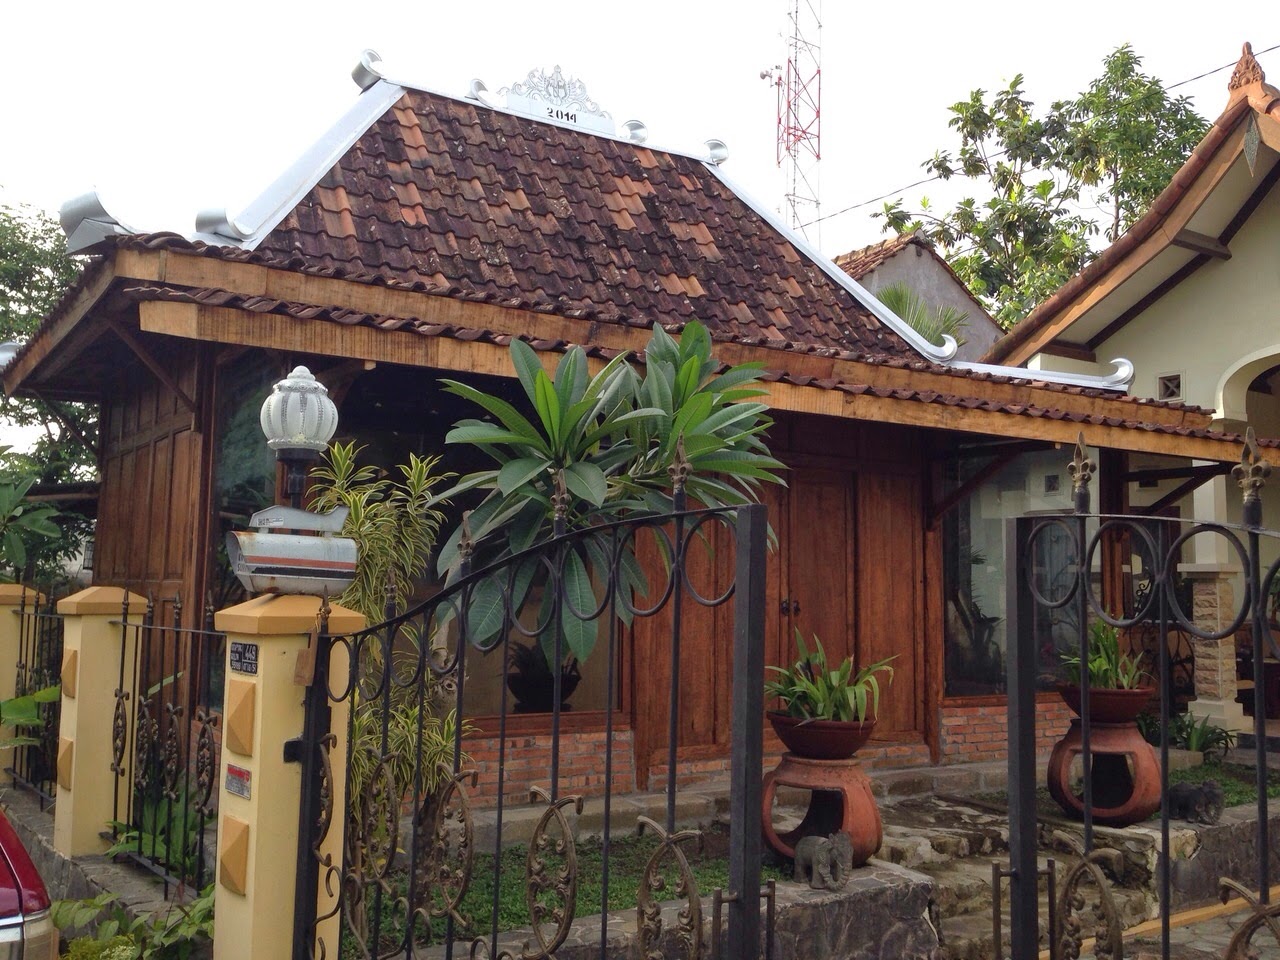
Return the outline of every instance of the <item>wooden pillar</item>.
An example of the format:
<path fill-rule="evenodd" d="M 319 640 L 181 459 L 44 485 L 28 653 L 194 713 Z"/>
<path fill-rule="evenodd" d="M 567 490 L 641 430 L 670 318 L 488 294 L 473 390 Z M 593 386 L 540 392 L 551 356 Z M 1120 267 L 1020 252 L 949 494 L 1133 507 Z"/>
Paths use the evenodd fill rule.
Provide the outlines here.
<path fill-rule="evenodd" d="M 226 635 L 227 660 L 219 817 L 214 949 L 214 960 L 277 960 L 291 956 L 294 906 L 296 895 L 319 896 L 317 891 L 296 891 L 302 768 L 284 759 L 285 743 L 298 737 L 303 728 L 305 687 L 295 681 L 298 655 L 307 648 L 310 634 L 317 627 L 320 598 L 301 596 L 262 596 L 216 613 L 215 627 Z M 323 852 L 329 852 L 341 869 L 346 777 L 345 765 L 347 729 L 345 704 L 334 704 L 332 728 L 339 741 L 330 751 L 334 812 Z M 334 633 L 349 633 L 364 627 L 364 617 L 343 607 L 331 606 L 328 628 Z M 337 920 L 335 916 L 321 932 L 332 946 L 328 954 L 336 956 Z M 335 660 L 331 668 L 345 675 L 345 666 Z M 319 912 L 322 916 L 333 908 L 327 901 Z"/>
<path fill-rule="evenodd" d="M 94 586 L 59 601 L 57 611 L 64 619 L 61 714 L 58 748 L 54 846 L 64 857 L 104 853 L 109 843 L 101 836 L 117 813 L 117 792 L 129 789 L 130 776 L 119 777 L 111 768 L 117 680 L 127 645 L 136 641 L 120 622 L 127 596 L 130 625 L 141 623 L 147 599 L 118 587 Z"/>

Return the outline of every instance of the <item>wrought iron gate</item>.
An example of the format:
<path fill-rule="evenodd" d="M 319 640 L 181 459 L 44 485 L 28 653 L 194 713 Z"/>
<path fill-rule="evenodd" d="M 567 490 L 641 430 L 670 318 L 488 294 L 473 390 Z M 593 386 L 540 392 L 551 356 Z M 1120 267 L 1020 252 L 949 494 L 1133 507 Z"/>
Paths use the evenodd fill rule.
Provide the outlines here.
<path fill-rule="evenodd" d="M 686 511 L 677 495 L 677 512 L 562 534 L 486 569 L 470 571 L 415 609 L 355 635 L 315 637 L 315 674 L 309 689 L 304 734 L 287 753 L 303 765 L 294 957 L 412 957 L 432 943 L 444 956 L 550 958 L 558 956 L 572 933 L 578 955 L 612 956 L 618 951 L 616 914 L 611 919 L 611 849 L 621 841 L 612 826 L 620 656 L 630 622 L 651 618 L 670 623 L 671 686 L 665 817 L 634 824 L 657 837 L 642 871 L 633 917 L 641 956 L 714 957 L 746 958 L 760 955 L 764 569 L 767 526 L 764 506 Z M 585 878 L 573 816 L 582 812 L 582 797 L 565 791 L 563 763 L 565 670 L 550 670 L 550 759 L 533 793 L 542 809 L 516 868 L 503 838 L 504 815 L 524 739 L 515 739 L 506 694 L 497 696 L 496 754 L 482 774 L 468 761 L 465 732 L 472 661 L 494 655 L 505 668 L 521 639 L 549 664 L 565 665 L 571 632 L 587 630 L 596 642 L 595 656 L 605 656 L 604 733 L 597 762 L 604 789 L 599 874 Z M 731 792 L 727 890 L 700 890 L 685 854 L 702 836 L 677 823 L 682 608 L 692 604 L 715 608 L 733 602 Z M 728 565 L 727 586 L 710 595 L 688 576 L 689 553 L 707 548 L 717 527 L 733 536 L 733 552 L 715 560 Z M 520 872 L 525 929 L 508 933 L 501 882 Z M 477 792 L 494 797 L 485 850 L 479 850 Z M 586 879 L 599 879 L 600 897 L 579 906 L 578 890 Z M 346 753 L 346 783 L 333 782 L 333 751 Z M 464 896 L 487 885 L 490 893 L 479 911 L 464 904 Z M 327 852 L 326 839 L 334 829 L 344 831 L 340 857 Z M 643 538 L 661 563 L 640 563 L 636 549 Z M 345 732 L 330 728 L 334 717 L 345 718 Z M 663 911 L 663 899 L 678 900 L 679 909 Z M 720 913 L 727 908 L 727 928 L 721 937 Z"/>
<path fill-rule="evenodd" d="M 1089 484 L 1094 468 L 1080 440 L 1069 468 L 1073 483 L 1073 513 L 1025 517 L 1008 521 L 1005 544 L 1007 562 L 1009 779 L 1009 870 L 993 870 L 993 883 L 1009 878 L 1011 960 L 1035 960 L 1040 954 L 1039 881 L 1047 873 L 1037 865 L 1041 839 L 1036 803 L 1036 689 L 1044 668 L 1041 645 L 1044 624 L 1053 617 L 1071 633 L 1071 648 L 1085 665 L 1090 662 L 1090 624 L 1100 622 L 1121 631 L 1156 628 L 1155 654 L 1159 700 L 1160 835 L 1158 881 L 1162 958 L 1169 958 L 1171 905 L 1169 770 L 1171 678 L 1170 634 L 1178 631 L 1205 643 L 1249 633 L 1254 678 L 1263 678 L 1265 658 L 1280 657 L 1280 650 L 1268 622 L 1268 600 L 1276 589 L 1280 558 L 1263 567 L 1263 544 L 1270 541 L 1268 554 L 1277 553 L 1280 533 L 1262 528 L 1261 491 L 1271 467 L 1261 458 L 1250 429 L 1239 465 L 1231 471 L 1244 496 L 1242 524 L 1165 520 L 1179 528 L 1169 542 L 1158 544 L 1147 517 L 1090 513 Z M 1091 741 L 1101 733 L 1101 723 L 1090 720 L 1090 670 L 1080 669 L 1079 733 L 1082 774 L 1083 845 L 1076 864 L 1055 889 L 1052 859 L 1048 864 L 1049 948 L 1051 958 L 1079 957 L 1083 940 L 1095 938 L 1095 956 L 1119 960 L 1125 955 L 1120 918 L 1111 894 L 1108 874 L 1118 853 L 1095 846 L 1093 811 L 1098 791 L 1113 788 L 1114 769 L 1100 783 Z M 1264 683 L 1256 682 L 1253 693 L 1257 806 L 1254 892 L 1232 878 L 1221 878 L 1222 898 L 1244 896 L 1254 911 L 1234 935 L 1225 960 L 1244 960 L 1251 938 L 1267 926 L 1280 942 L 1280 904 L 1271 904 Z M 1178 586 L 1184 550 L 1197 537 L 1220 537 L 1239 568 L 1242 597 L 1215 629 L 1198 622 Z M 1119 617 L 1104 604 L 1098 593 L 1099 567 L 1126 563 L 1133 572 L 1138 607 Z M 994 898 L 995 958 L 1002 958 L 1000 896 Z M 1067 550 L 1045 549 L 1051 539 Z"/>

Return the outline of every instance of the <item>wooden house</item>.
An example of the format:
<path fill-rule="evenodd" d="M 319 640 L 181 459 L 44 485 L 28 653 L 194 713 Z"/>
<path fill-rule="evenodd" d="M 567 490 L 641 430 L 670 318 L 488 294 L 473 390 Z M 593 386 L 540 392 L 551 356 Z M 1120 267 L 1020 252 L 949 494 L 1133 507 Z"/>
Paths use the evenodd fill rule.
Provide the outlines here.
<path fill-rule="evenodd" d="M 6 391 L 101 404 L 100 494 L 95 581 L 185 599 L 189 611 L 227 580 L 221 531 L 273 496 L 275 467 L 257 429 L 257 410 L 270 385 L 296 363 L 306 363 L 339 402 L 340 436 L 357 438 L 388 465 L 412 451 L 439 451 L 447 428 L 467 410 L 437 388 L 438 376 L 465 377 L 490 389 L 512 389 L 508 339 L 522 336 L 551 363 L 570 344 L 584 345 L 593 362 L 642 347 L 654 322 L 674 331 L 695 318 L 709 327 L 722 360 L 761 360 L 776 421 L 770 444 L 791 472 L 767 500 L 779 543 L 769 560 L 769 662 L 789 660 L 796 628 L 819 635 L 832 655 L 850 652 L 862 662 L 897 654 L 895 684 L 882 709 L 876 748 L 898 764 L 998 754 L 1001 737 L 977 730 L 1000 703 L 998 684 L 978 699 L 948 699 L 946 632 L 978 632 L 1001 599 L 984 595 L 982 615 L 964 595 L 978 569 L 945 535 L 945 519 L 1016 460 L 1022 487 L 993 490 L 994 513 L 1068 505 L 1065 465 L 1079 432 L 1101 452 L 1104 485 L 1127 452 L 1219 462 L 1238 459 L 1238 440 L 1210 431 L 1211 414 L 1197 407 L 1130 397 L 1127 363 L 1104 375 L 1035 371 L 956 360 L 953 347 L 926 343 L 856 282 L 732 184 L 719 143 L 705 157 L 649 145 L 634 124 L 619 134 L 573 84 L 558 84 L 559 98 L 532 74 L 524 97 L 453 96 L 395 81 L 367 56 L 354 73 L 361 93 L 335 126 L 239 216 L 202 215 L 191 236 L 140 233 L 119 225 L 91 194 L 63 208 L 72 249 L 93 256 L 76 285 L 3 373 Z M 728 756 L 730 635 L 710 629 L 687 641 L 680 756 L 693 772 L 715 772 Z M 664 652 L 626 645 L 620 675 L 619 739 L 634 758 L 623 777 L 643 787 L 665 757 L 666 707 L 651 696 Z M 587 754 L 596 749 L 604 717 L 586 693 L 565 723 Z M 533 745 L 550 729 L 544 716 L 514 716 L 511 729 Z M 989 553 L 980 572 L 997 583 L 1003 559 Z M 998 627 L 982 637 L 998 658 Z"/>

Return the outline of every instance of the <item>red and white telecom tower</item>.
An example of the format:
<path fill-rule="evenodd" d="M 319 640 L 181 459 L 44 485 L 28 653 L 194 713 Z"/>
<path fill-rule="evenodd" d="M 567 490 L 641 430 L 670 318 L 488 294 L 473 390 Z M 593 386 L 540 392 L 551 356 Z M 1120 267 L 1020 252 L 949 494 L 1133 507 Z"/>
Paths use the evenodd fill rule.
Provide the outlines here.
<path fill-rule="evenodd" d="M 777 164 L 785 170 L 785 206 L 790 225 L 808 238 L 808 231 L 804 225 L 813 223 L 820 216 L 819 166 L 821 158 L 821 42 L 822 16 L 821 0 L 790 0 L 786 66 L 776 68 L 772 73 L 777 96 Z"/>

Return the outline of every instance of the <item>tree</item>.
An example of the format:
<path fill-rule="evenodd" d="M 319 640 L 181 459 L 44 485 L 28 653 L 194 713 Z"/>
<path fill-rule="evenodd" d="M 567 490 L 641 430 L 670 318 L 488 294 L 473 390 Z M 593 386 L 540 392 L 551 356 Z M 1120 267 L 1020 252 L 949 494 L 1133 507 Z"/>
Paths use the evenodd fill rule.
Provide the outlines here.
<path fill-rule="evenodd" d="M 1099 234 L 1099 224 L 1088 213 L 1089 202 L 1108 205 L 1107 239 L 1113 239 L 1142 215 L 1208 128 L 1207 123 L 1193 112 L 1186 97 L 1170 98 L 1159 81 L 1140 72 L 1141 58 L 1126 44 L 1104 59 L 1102 75 L 1075 100 L 1055 102 L 1045 117 L 1035 117 L 1033 104 L 1024 95 L 1021 73 L 989 99 L 982 89 L 952 106 L 949 126 L 961 136 L 957 154 L 943 149 L 922 165 L 942 180 L 965 177 L 990 198 L 964 197 L 951 211 L 937 212 L 924 197 L 918 211 L 906 211 L 900 198 L 889 203 L 876 216 L 885 219 L 885 231 L 916 232 L 934 242 L 959 276 L 1002 325 L 1009 328 L 1092 259 L 1091 239 Z"/>
<path fill-rule="evenodd" d="M 67 254 L 63 233 L 55 220 L 29 207 L 0 205 L 0 341 L 25 341 L 31 337 L 79 273 L 79 265 Z M 90 479 L 97 473 L 92 445 L 97 434 L 97 411 L 86 404 L 55 404 L 36 399 L 0 395 L 0 422 L 11 426 L 40 428 L 40 434 L 25 452 L 0 449 L 0 482 L 25 483 L 27 488 Z M 60 569 L 62 560 L 74 554 L 92 526 L 87 518 L 66 509 L 51 516 L 61 535 L 35 543 L 24 574 L 46 580 Z"/>

